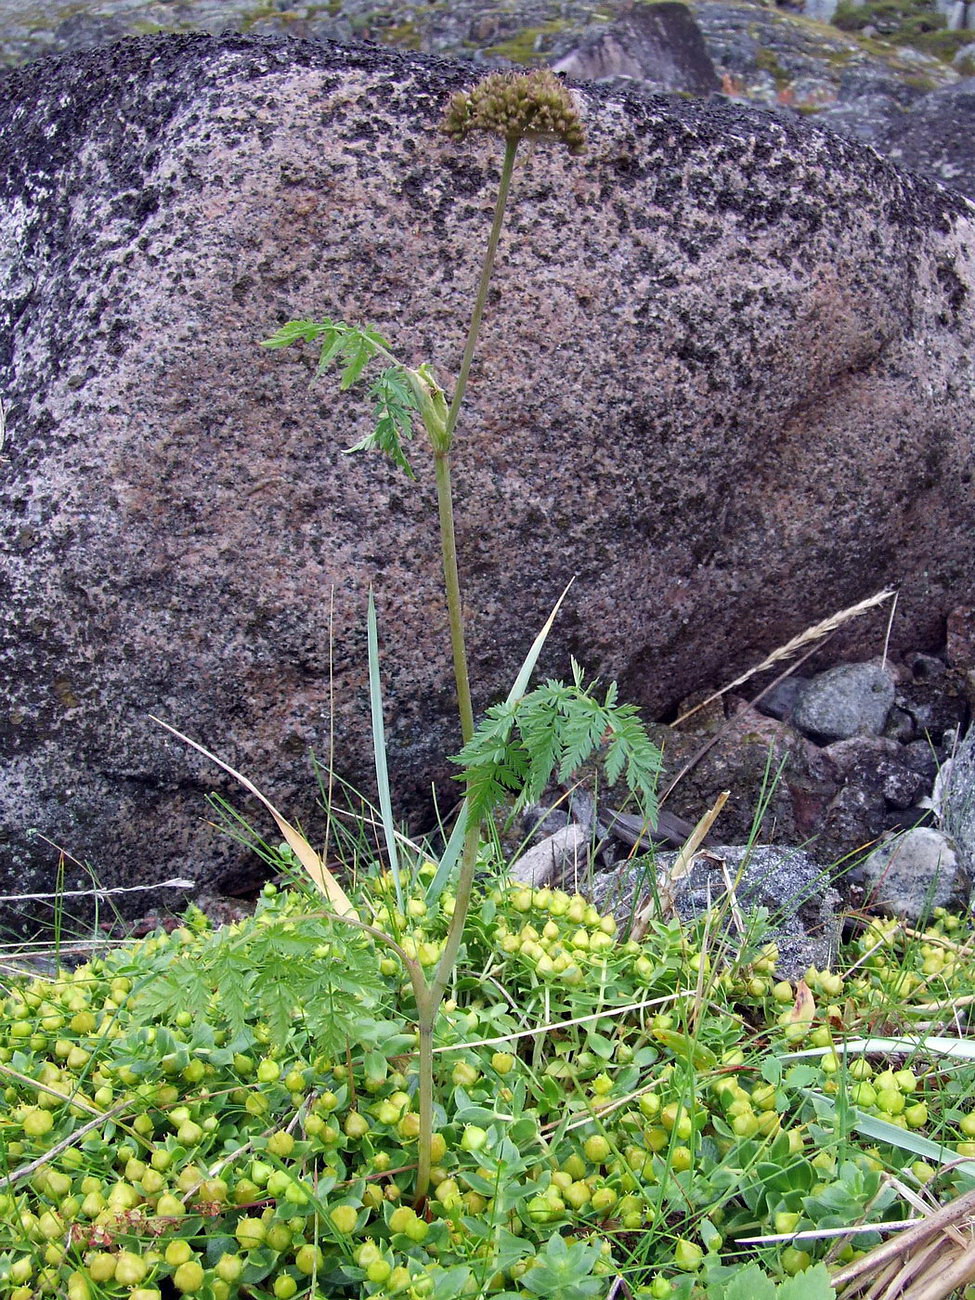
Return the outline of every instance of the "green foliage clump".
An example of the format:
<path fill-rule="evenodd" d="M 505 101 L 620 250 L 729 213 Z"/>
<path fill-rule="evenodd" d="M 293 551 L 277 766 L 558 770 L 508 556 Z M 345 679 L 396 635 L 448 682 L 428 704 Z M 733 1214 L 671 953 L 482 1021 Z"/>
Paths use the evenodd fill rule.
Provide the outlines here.
<path fill-rule="evenodd" d="M 946 16 L 929 0 L 868 0 L 864 5 L 854 5 L 841 0 L 832 20 L 833 24 L 844 31 L 858 33 L 871 26 L 880 36 L 896 45 L 909 46 L 949 62 L 962 47 L 971 43 L 973 35 L 971 30 L 948 31 Z"/>
<path fill-rule="evenodd" d="M 913 1022 L 970 987 L 965 954 L 973 941 L 971 925 L 942 913 L 916 937 L 894 922 L 872 924 L 847 952 L 848 975 L 810 970 L 801 985 L 774 981 L 775 953 L 756 930 L 738 953 L 715 945 L 713 922 L 654 921 L 643 943 L 618 940 L 614 923 L 576 894 L 491 883 L 492 860 L 482 853 L 483 884 L 476 890 L 450 996 L 437 1023 L 434 1054 L 438 1091 L 430 1196 L 412 1201 L 418 1138 L 415 996 L 402 964 L 369 933 L 325 918 L 311 889 L 266 890 L 254 918 L 214 932 L 197 912 L 172 934 L 161 932 L 78 970 L 9 986 L 0 1031 L 0 1073 L 6 1106 L 0 1123 L 0 1295 L 5 1300 L 157 1300 L 173 1294 L 220 1300 L 502 1297 L 602 1297 L 621 1276 L 636 1297 L 814 1299 L 829 1295 L 822 1258 L 853 1259 L 880 1234 L 817 1239 L 814 1231 L 911 1217 L 887 1171 L 909 1186 L 971 1187 L 975 1170 L 974 1068 L 910 1033 Z M 392 930 L 404 952 L 435 965 L 456 899 L 427 900 L 434 864 L 419 859 L 408 872 L 402 909 L 390 874 L 374 875 L 358 897 L 360 920 Z M 882 1029 L 900 1040 L 863 1038 Z"/>
<path fill-rule="evenodd" d="M 546 51 L 551 47 L 553 39 L 562 34 L 568 25 L 566 19 L 555 19 L 544 23 L 524 28 L 503 40 L 485 49 L 485 53 L 491 56 L 507 60 L 515 64 L 524 65 L 544 59 Z"/>
<path fill-rule="evenodd" d="M 856 6 L 841 1 L 832 18 L 833 25 L 844 31 L 857 32 L 869 26 L 874 27 L 878 33 L 894 39 L 899 33 L 913 27 L 919 30 L 935 30 L 946 25 L 944 17 L 935 7 L 931 0 L 868 0 L 862 5 Z"/>

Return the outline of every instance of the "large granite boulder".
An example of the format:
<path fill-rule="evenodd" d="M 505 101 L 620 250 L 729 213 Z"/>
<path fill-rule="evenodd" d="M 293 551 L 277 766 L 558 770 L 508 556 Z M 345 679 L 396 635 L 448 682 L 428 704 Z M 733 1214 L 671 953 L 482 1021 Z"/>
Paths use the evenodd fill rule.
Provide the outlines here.
<path fill-rule="evenodd" d="M 499 150 L 491 140 L 460 150 L 436 131 L 447 94 L 470 81 L 470 68 L 372 48 L 198 35 L 143 39 L 13 71 L 0 84 L 0 390 L 8 412 L 0 501 L 4 562 L 0 577 L 2 894 L 50 887 L 59 845 L 90 864 L 106 886 L 185 875 L 210 882 L 244 855 L 207 826 L 202 794 L 216 784 L 212 767 L 162 734 L 150 712 L 201 738 L 314 827 L 310 749 L 364 788 L 370 785 L 364 618 L 367 587 L 377 591 L 385 653 L 391 771 L 401 810 L 421 816 L 457 742 L 428 468 L 415 489 L 383 463 L 341 454 L 368 426 L 368 402 L 328 381 L 311 388 L 312 356 L 261 351 L 258 341 L 289 316 L 331 313 L 376 324 L 412 363 L 430 356 L 446 379 L 456 372 L 497 176 Z M 576 579 L 542 668 L 565 672 L 570 651 L 656 716 L 693 689 L 719 684 L 812 622 L 894 581 L 901 587 L 892 643 L 939 645 L 947 609 L 975 598 L 975 538 L 971 526 L 974 211 L 964 199 L 900 172 L 866 149 L 741 106 L 649 98 L 601 88 L 580 93 L 591 145 L 579 160 L 542 146 L 522 154 L 480 354 L 459 436 L 456 485 L 477 707 L 501 694 L 565 582 Z M 830 653 L 874 656 L 883 628 L 865 618 Z"/>
<path fill-rule="evenodd" d="M 720 81 L 707 51 L 701 31 L 686 5 L 667 0 L 656 4 L 629 10 L 603 31 L 585 40 L 572 52 L 552 64 L 554 70 L 575 81 L 612 81 L 623 78 L 649 84 L 655 89 L 704 95 L 720 90 Z"/>

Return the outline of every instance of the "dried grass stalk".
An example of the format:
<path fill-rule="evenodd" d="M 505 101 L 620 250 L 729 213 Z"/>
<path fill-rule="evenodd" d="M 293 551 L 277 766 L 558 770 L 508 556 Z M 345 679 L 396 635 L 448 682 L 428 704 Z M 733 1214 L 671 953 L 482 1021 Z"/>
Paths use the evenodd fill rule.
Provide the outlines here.
<path fill-rule="evenodd" d="M 831 1282 L 842 1300 L 944 1300 L 975 1278 L 975 1242 L 972 1238 L 972 1217 L 975 1213 L 975 1191 L 970 1191 L 928 1215 L 926 1219 L 900 1234 L 897 1238 L 879 1245 L 855 1262 L 833 1275 Z M 958 1233 L 964 1234 L 959 1245 Z"/>
<path fill-rule="evenodd" d="M 677 718 L 673 725 L 678 725 L 707 705 L 760 673 L 765 671 L 784 659 L 790 658 L 812 642 L 819 640 L 836 630 L 842 625 L 886 600 L 896 596 L 894 589 L 885 589 L 875 595 L 839 612 L 807 629 L 774 651 L 761 662 Z"/>
<path fill-rule="evenodd" d="M 658 909 L 663 916 L 673 910 L 675 886 L 690 872 L 694 857 L 728 798 L 731 791 L 724 791 L 718 796 L 713 807 L 704 814 L 691 833 L 678 855 L 671 870 L 659 881 L 656 897 L 651 897 L 635 915 L 629 937 L 637 943 L 645 935 L 650 919 Z"/>

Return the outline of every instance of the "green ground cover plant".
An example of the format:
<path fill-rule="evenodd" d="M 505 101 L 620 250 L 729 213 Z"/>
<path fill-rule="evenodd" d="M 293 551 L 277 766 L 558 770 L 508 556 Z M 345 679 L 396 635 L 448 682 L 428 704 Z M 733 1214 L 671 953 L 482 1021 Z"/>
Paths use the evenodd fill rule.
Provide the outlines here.
<path fill-rule="evenodd" d="M 434 1034 L 436 1101 L 430 1197 L 414 1204 L 418 1136 L 416 998 L 400 963 L 367 931 L 339 936 L 285 845 L 278 854 L 291 888 L 266 887 L 255 917 L 215 930 L 192 909 L 179 929 L 120 947 L 82 969 L 32 981 L 7 979 L 0 1047 L 0 1295 L 5 1300 L 161 1300 L 183 1294 L 213 1300 L 345 1297 L 567 1296 L 703 1297 L 765 1295 L 807 1300 L 833 1295 L 827 1266 L 856 1267 L 890 1222 L 912 1220 L 931 1203 L 975 1188 L 975 1075 L 970 1044 L 949 1025 L 972 999 L 971 924 L 941 913 L 919 934 L 893 921 L 872 921 L 845 951 L 841 971 L 811 972 L 798 984 L 774 979 L 775 950 L 757 938 L 741 952 L 719 943 L 710 917 L 690 926 L 658 918 L 640 943 L 619 941 L 615 923 L 576 895 L 500 884 L 503 864 L 482 856 L 463 946 Z M 424 892 L 437 866 L 420 855 L 402 866 L 405 910 L 391 909 L 403 944 L 428 970 L 435 965 L 457 900 L 449 890 L 432 909 Z M 361 915 L 387 927 L 396 886 L 388 871 L 368 876 L 357 893 Z"/>
<path fill-rule="evenodd" d="M 975 999 L 970 922 L 938 911 L 920 932 L 895 921 L 861 919 L 836 969 L 780 981 L 766 916 L 730 932 L 714 914 L 683 924 L 664 907 L 642 917 L 639 941 L 578 894 L 511 884 L 493 820 L 597 755 L 652 821 L 659 759 L 633 711 L 573 665 L 571 682 L 528 687 L 551 617 L 535 641 L 508 696 L 476 722 L 468 679 L 449 480 L 455 433 L 521 140 L 538 138 L 581 149 L 583 130 L 565 89 L 549 73 L 491 77 L 448 109 L 447 133 L 496 132 L 505 142 L 499 196 L 460 374 L 449 404 L 430 364 L 408 368 L 374 330 L 331 320 L 289 322 L 269 343 L 318 345 L 320 371 L 338 362 L 346 389 L 374 365 L 375 430 L 353 450 L 377 449 L 412 474 L 405 448 L 418 418 L 434 459 L 462 747 L 456 758 L 466 801 L 446 844 L 414 843 L 396 826 L 385 767 L 377 617 L 371 598 L 367 620 L 379 808 L 346 823 L 331 806 L 327 860 L 245 777 L 222 765 L 268 806 L 285 842 L 255 846 L 286 887 L 267 885 L 253 917 L 216 929 L 192 907 L 177 928 L 121 945 L 81 967 L 29 978 L 11 962 L 3 975 L 0 1041 L 0 1300 L 293 1300 L 454 1300 L 458 1297 L 822 1300 L 841 1291 L 852 1300 L 874 1286 L 891 1223 L 934 1222 L 937 1203 L 955 1197 L 964 1211 L 975 1186 L 975 1056 L 964 1033 L 965 1008 Z M 964 1240 L 939 1239 L 937 1260 L 909 1227 L 893 1264 L 930 1300 L 975 1276 Z"/>

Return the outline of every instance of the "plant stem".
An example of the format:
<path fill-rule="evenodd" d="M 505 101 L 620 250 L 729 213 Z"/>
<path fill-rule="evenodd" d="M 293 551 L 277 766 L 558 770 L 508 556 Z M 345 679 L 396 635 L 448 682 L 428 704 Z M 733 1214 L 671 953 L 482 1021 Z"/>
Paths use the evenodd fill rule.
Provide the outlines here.
<path fill-rule="evenodd" d="M 464 621 L 457 563 L 451 484 L 450 445 L 465 392 L 486 301 L 508 197 L 518 143 L 517 139 L 506 142 L 492 228 L 485 256 L 460 371 L 447 416 L 443 442 L 434 444 L 434 453 L 444 575 L 458 705 L 463 740 L 466 745 L 474 733 L 473 711 L 466 655 Z M 435 1021 L 458 955 L 470 903 L 479 840 L 480 820 L 467 826 L 453 912 L 441 957 L 432 983 L 421 991 L 414 979 L 418 1013 L 419 1051 L 419 1110 L 418 1165 L 415 1196 L 417 1205 L 425 1201 L 429 1188 L 433 1118 L 433 1033 Z"/>
<path fill-rule="evenodd" d="M 466 831 L 455 898 L 455 905 L 439 962 L 430 988 L 435 1004 L 439 1005 L 451 976 L 463 934 L 470 902 L 478 848 L 481 819 L 469 824 Z"/>
<path fill-rule="evenodd" d="M 473 712 L 466 653 L 463 611 L 457 564 L 451 483 L 450 445 L 465 393 L 494 265 L 519 141 L 506 142 L 493 221 L 458 379 L 449 408 L 442 442 L 433 441 L 445 587 L 452 648 L 453 663 L 462 736 L 465 745 L 471 738 L 474 730 Z"/>
<path fill-rule="evenodd" d="M 419 1078 L 418 1099 L 419 1132 L 418 1137 L 418 1165 L 414 1203 L 419 1204 L 425 1200 L 429 1188 L 430 1158 L 433 1129 L 433 1030 L 437 1014 L 456 962 L 469 908 L 478 847 L 481 821 L 468 825 L 465 836 L 454 909 L 441 955 L 434 978 L 421 995 L 415 980 L 413 985 L 418 1007 L 419 1056 L 418 1061 Z"/>
<path fill-rule="evenodd" d="M 446 436 L 449 441 L 457 422 L 478 337 L 481 320 L 486 302 L 502 225 L 519 140 L 506 141 L 492 228 L 482 267 L 481 276 L 459 375 L 447 416 Z"/>
<path fill-rule="evenodd" d="M 458 707 L 463 743 L 467 743 L 474 734 L 473 708 L 467 664 L 462 603 L 457 563 L 451 485 L 450 452 L 434 454 L 444 578 Z"/>
<path fill-rule="evenodd" d="M 414 992 L 417 1000 L 419 1048 L 418 1055 L 418 1163 L 414 1194 L 414 1204 L 419 1208 L 425 1201 L 429 1190 L 433 1127 L 433 1030 L 440 999 L 434 999 L 430 987 L 425 985 L 422 995 L 414 980 Z"/>

